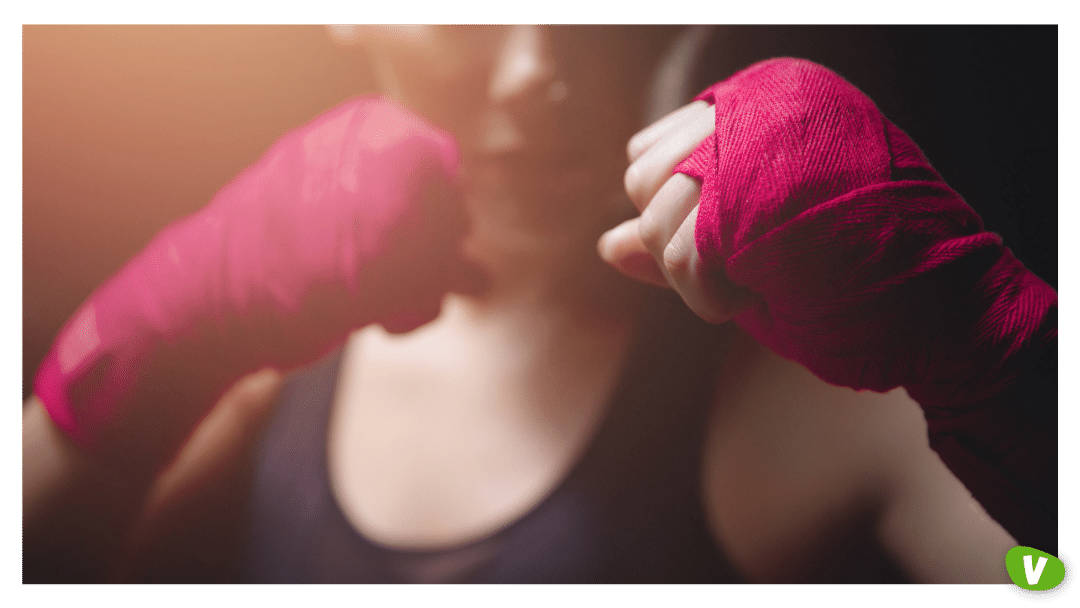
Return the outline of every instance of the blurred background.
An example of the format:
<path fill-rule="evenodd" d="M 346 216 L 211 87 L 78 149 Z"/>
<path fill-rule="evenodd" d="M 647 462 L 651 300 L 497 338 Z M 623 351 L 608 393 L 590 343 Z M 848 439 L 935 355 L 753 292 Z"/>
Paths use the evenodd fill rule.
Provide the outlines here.
<path fill-rule="evenodd" d="M 256 160 L 279 135 L 349 97 L 374 90 L 373 80 L 361 47 L 337 46 L 322 26 L 24 26 L 23 39 L 23 398 L 29 395 L 33 375 L 60 327 L 88 294 L 167 224 L 200 208 L 239 171 Z M 950 185 L 962 194 L 1025 263 L 1052 285 L 1057 285 L 1057 27 L 947 27 L 753 26 L 714 28 L 695 76 L 696 91 L 758 60 L 778 56 L 803 56 L 835 69 L 866 92 L 893 122 L 912 136 Z"/>
<path fill-rule="evenodd" d="M 354 50 L 337 47 L 322 26 L 25 26 L 23 30 L 23 219 L 23 321 L 24 399 L 29 395 L 33 374 L 62 324 L 98 284 L 115 271 L 168 223 L 200 208 L 237 173 L 257 158 L 284 132 L 347 98 L 371 90 L 364 58 Z"/>

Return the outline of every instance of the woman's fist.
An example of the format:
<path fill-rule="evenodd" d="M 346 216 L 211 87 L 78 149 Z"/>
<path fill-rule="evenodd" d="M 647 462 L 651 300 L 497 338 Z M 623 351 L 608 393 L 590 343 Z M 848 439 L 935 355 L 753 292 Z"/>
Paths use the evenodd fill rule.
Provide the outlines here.
<path fill-rule="evenodd" d="M 822 66 L 798 59 L 777 59 L 755 64 L 707 90 L 699 99 L 635 136 L 630 145 L 632 163 L 626 177 L 627 190 L 643 215 L 607 233 L 598 245 L 603 257 L 628 274 L 654 283 L 667 282 L 704 320 L 721 321 L 731 316 L 747 332 L 783 356 L 798 361 L 832 384 L 879 390 L 922 384 L 953 357 L 943 349 L 950 335 L 969 336 L 971 332 L 998 333 L 984 309 L 1002 289 L 993 277 L 1016 272 L 997 236 L 984 230 L 980 218 L 945 184 L 909 138 L 880 114 L 873 102 L 847 81 Z M 648 252 L 655 264 L 644 264 L 642 252 Z M 1039 296 L 1041 307 L 1053 298 Z"/>
<path fill-rule="evenodd" d="M 630 165 L 625 174 L 625 187 L 630 199 L 642 214 L 603 234 L 597 247 L 603 259 L 628 276 L 647 283 L 675 289 L 694 312 L 708 321 L 721 322 L 729 318 L 749 301 L 750 293 L 735 287 L 720 274 L 706 274 L 695 246 L 694 235 L 701 189 L 699 180 L 672 171 L 715 130 L 713 106 L 703 101 L 696 101 L 672 113 L 635 135 L 626 146 Z"/>
<path fill-rule="evenodd" d="M 407 331 L 435 317 L 443 294 L 476 276 L 458 249 L 466 228 L 465 212 L 456 184 L 458 152 L 450 136 L 392 102 L 362 97 L 345 103 L 281 137 L 260 159 L 219 192 L 205 209 L 162 230 L 151 243 L 96 291 L 64 327 L 35 378 L 35 391 L 56 424 L 75 442 L 118 467 L 150 474 L 161 468 L 219 395 L 242 374 L 270 365 L 284 370 L 316 359 L 360 326 L 377 321 L 396 331 Z"/>

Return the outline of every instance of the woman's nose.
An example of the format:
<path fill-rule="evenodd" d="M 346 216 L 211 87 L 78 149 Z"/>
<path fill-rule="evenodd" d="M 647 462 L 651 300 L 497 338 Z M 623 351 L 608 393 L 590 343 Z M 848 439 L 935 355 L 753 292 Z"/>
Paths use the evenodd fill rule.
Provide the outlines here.
<path fill-rule="evenodd" d="M 565 97 L 565 85 L 560 86 L 555 79 L 557 72 L 548 34 L 543 27 L 531 25 L 517 25 L 509 28 L 501 42 L 493 62 L 487 88 L 487 103 L 480 117 L 480 143 L 485 152 L 500 152 L 512 150 L 526 146 L 529 116 L 540 111 L 540 107 Z"/>
<path fill-rule="evenodd" d="M 496 56 L 488 86 L 488 99 L 496 104 L 506 103 L 529 94 L 535 94 L 550 85 L 556 73 L 554 59 L 547 34 L 541 27 L 533 25 L 519 25 L 510 27 Z"/>

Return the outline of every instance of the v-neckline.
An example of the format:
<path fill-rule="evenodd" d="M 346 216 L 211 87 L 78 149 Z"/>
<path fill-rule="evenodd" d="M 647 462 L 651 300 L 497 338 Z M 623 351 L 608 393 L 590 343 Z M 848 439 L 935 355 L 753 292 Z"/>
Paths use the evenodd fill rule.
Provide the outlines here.
<path fill-rule="evenodd" d="M 401 564 L 450 560 L 456 555 L 486 555 L 485 547 L 497 546 L 499 539 L 512 535 L 515 530 L 525 525 L 541 511 L 553 497 L 564 491 L 578 478 L 599 449 L 598 440 L 610 432 L 611 422 L 619 416 L 616 411 L 620 397 L 634 380 L 631 362 L 655 323 L 655 302 L 650 305 L 648 299 L 639 317 L 635 320 L 622 365 L 609 391 L 599 419 L 578 455 L 556 482 L 529 507 L 516 517 L 488 533 L 475 538 L 441 547 L 423 548 L 397 547 L 383 544 L 371 538 L 355 525 L 345 511 L 333 487 L 330 474 L 330 421 L 338 392 L 338 384 L 345 357 L 344 346 L 338 354 L 334 366 L 334 377 L 324 434 L 323 465 L 332 511 L 331 515 L 353 531 L 355 542 L 378 553 L 381 557 L 391 563 Z"/>

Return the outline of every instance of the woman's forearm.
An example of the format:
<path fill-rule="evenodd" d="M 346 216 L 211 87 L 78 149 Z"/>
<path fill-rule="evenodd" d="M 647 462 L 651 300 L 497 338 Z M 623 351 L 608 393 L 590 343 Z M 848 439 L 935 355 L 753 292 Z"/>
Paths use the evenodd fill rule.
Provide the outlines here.
<path fill-rule="evenodd" d="M 220 191 L 206 208 L 163 229 L 148 246 L 94 292 L 65 325 L 35 376 L 34 391 L 56 425 L 76 444 L 111 467 L 150 478 L 160 472 L 216 399 L 240 376 L 266 366 L 287 369 L 312 361 L 345 339 L 349 332 L 372 322 L 407 330 L 435 317 L 442 296 L 467 267 L 457 248 L 467 223 L 454 180 L 459 156 L 450 136 L 390 101 L 361 98 L 346 102 L 283 136 L 263 157 Z"/>
<path fill-rule="evenodd" d="M 23 469 L 23 583 L 71 582 L 101 582 L 107 578 L 128 529 L 135 519 L 150 485 L 126 477 L 89 457 L 54 425 L 37 396 L 32 396 L 24 406 L 22 439 Z"/>
<path fill-rule="evenodd" d="M 909 137 L 880 114 L 871 100 L 837 74 L 805 60 L 777 59 L 755 64 L 698 96 L 715 106 L 715 130 L 677 170 L 702 180 L 700 207 L 696 220 L 696 248 L 707 276 L 720 277 L 761 297 L 734 318 L 745 331 L 786 358 L 794 359 L 831 384 L 884 392 L 901 385 L 925 409 L 932 446 L 985 507 L 1017 540 L 1047 551 L 1056 550 L 1056 377 L 1057 293 L 1020 264 L 963 199 L 948 186 Z"/>

